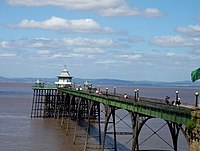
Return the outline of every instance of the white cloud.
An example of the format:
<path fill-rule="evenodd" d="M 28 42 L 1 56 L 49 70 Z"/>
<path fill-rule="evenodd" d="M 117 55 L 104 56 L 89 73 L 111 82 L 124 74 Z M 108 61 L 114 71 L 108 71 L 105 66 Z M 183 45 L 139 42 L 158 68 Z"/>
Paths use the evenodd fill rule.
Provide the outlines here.
<path fill-rule="evenodd" d="M 137 36 L 131 36 L 133 37 L 128 37 L 128 41 L 131 42 L 144 42 L 145 41 L 144 38 Z"/>
<path fill-rule="evenodd" d="M 110 64 L 119 63 L 115 60 L 114 60 L 108 59 L 110 60 L 99 60 L 94 63 L 98 64 L 102 64 L 106 65 Z"/>
<path fill-rule="evenodd" d="M 118 55 L 117 58 L 119 58 L 123 60 L 127 60 L 132 61 L 137 60 L 143 57 L 141 54 L 125 54 L 121 55 Z"/>
<path fill-rule="evenodd" d="M 169 52 L 165 55 L 168 57 L 172 57 L 175 56 L 175 53 L 171 52 Z"/>
<path fill-rule="evenodd" d="M 84 54 L 95 55 L 104 54 L 105 52 L 105 51 L 99 48 L 89 48 L 91 47 L 86 48 L 78 47 L 80 48 L 76 48 L 72 51 L 75 53 L 80 54 Z"/>
<path fill-rule="evenodd" d="M 43 37 L 37 37 L 39 38 L 29 39 L 25 39 L 21 41 L 22 40 L 8 41 L 8 45 L 13 45 L 12 49 L 14 49 L 19 52 L 20 56 L 24 56 L 28 54 L 29 54 L 28 58 L 40 59 L 45 57 L 45 60 L 49 59 L 64 58 L 75 58 L 73 59 L 80 58 L 85 58 L 94 59 L 98 54 L 98 56 L 102 56 L 106 54 L 106 51 L 110 51 L 110 49 L 114 49 L 114 48 L 118 49 L 123 47 L 116 41 L 111 40 L 113 39 L 107 38 L 96 38 L 98 39 L 90 38 L 86 38 L 82 37 L 74 38 L 53 39 L 48 39 Z"/>
<path fill-rule="evenodd" d="M 79 37 L 77 38 L 65 38 L 63 39 L 63 43 L 68 46 L 80 46 L 78 47 L 82 46 L 97 47 L 97 46 L 100 47 L 108 47 L 121 46 L 112 40 L 113 39 L 108 38 L 92 39 Z"/>
<path fill-rule="evenodd" d="M 144 42 L 146 40 L 144 38 L 137 36 L 129 36 L 129 37 L 122 39 L 119 40 L 130 42 L 130 43 L 135 42 Z"/>
<path fill-rule="evenodd" d="M 68 9 L 88 10 L 100 9 L 104 8 L 105 9 L 111 7 L 117 6 L 123 4 L 124 0 L 89 0 L 54 0 L 6 0 L 8 4 L 13 5 L 33 6 L 45 6 L 47 5 L 56 6 Z"/>
<path fill-rule="evenodd" d="M 120 33 L 120 31 L 115 31 L 109 27 L 104 27 L 106 28 L 101 27 L 95 20 L 91 19 L 85 19 L 73 20 L 69 20 L 53 16 L 51 18 L 43 21 L 29 20 L 27 19 L 23 20 L 19 23 L 14 25 L 10 25 L 11 28 L 37 28 L 49 30 L 64 30 L 65 32 L 74 33 L 105 33 L 103 34 L 112 33 Z"/>
<path fill-rule="evenodd" d="M 117 41 L 113 41 L 112 39 L 108 38 L 95 38 L 97 39 L 91 38 L 78 37 L 76 38 L 69 38 L 55 39 L 51 39 L 45 40 L 42 38 L 29 39 L 19 40 L 11 40 L 6 42 L 6 48 L 4 42 L 0 42 L 4 47 L 0 47 L 0 48 L 5 49 L 10 48 L 8 49 L 16 50 L 16 51 L 21 49 L 21 51 L 27 49 L 32 50 L 36 49 L 37 51 L 40 50 L 50 50 L 54 51 L 57 50 L 61 51 L 66 50 L 71 51 L 76 49 L 76 51 L 80 51 L 84 49 L 84 50 L 92 52 L 93 51 L 97 53 L 102 53 L 104 49 L 105 50 L 111 48 L 115 48 L 117 49 L 124 48 L 124 44 Z"/>
<path fill-rule="evenodd" d="M 148 8 L 144 10 L 143 10 L 136 8 L 125 5 L 122 5 L 122 6 L 107 8 L 109 9 L 103 9 L 99 11 L 99 14 L 102 16 L 108 17 L 111 16 L 143 16 L 147 18 L 151 18 L 164 16 L 164 13 L 163 13 L 159 10 L 155 8 Z"/>
<path fill-rule="evenodd" d="M 53 6 L 60 7 L 64 8 L 68 10 L 93 10 L 98 13 L 102 16 L 107 16 L 105 17 L 114 16 L 143 16 L 147 18 L 149 18 L 160 17 L 164 15 L 161 11 L 156 8 L 147 8 L 143 10 L 135 7 L 131 7 L 127 5 L 129 4 L 124 0 L 77 0 L 30 0 L 7 0 L 7 3 L 11 5 L 34 6 Z"/>
<path fill-rule="evenodd" d="M 82 59 L 85 58 L 86 55 L 84 54 L 68 53 L 67 54 L 65 53 L 55 53 L 47 58 L 51 59 L 62 58 L 78 59 Z"/>
<path fill-rule="evenodd" d="M 61 53 L 57 53 L 55 54 L 54 54 L 49 58 L 53 59 L 57 58 L 66 57 Z"/>
<path fill-rule="evenodd" d="M 48 50 L 38 50 L 37 53 L 41 55 L 45 55 L 49 54 L 50 51 Z"/>
<path fill-rule="evenodd" d="M 44 41 L 50 41 L 50 39 L 48 38 L 42 37 L 38 37 L 40 38 L 35 38 L 35 40 Z"/>
<path fill-rule="evenodd" d="M 67 55 L 65 56 L 71 58 L 76 58 L 77 59 L 78 58 L 82 59 L 87 55 L 83 54 L 71 53 L 70 53 Z"/>
<path fill-rule="evenodd" d="M 36 42 L 32 44 L 29 46 L 35 48 L 40 48 L 45 46 L 44 43 L 40 42 Z"/>
<path fill-rule="evenodd" d="M 159 9 L 155 8 L 148 8 L 144 10 L 144 16 L 147 18 L 152 18 L 164 16 L 164 12 L 163 14 Z"/>
<path fill-rule="evenodd" d="M 181 36 L 173 36 L 167 35 L 169 36 L 157 36 L 152 39 L 151 43 L 159 46 L 166 47 L 191 47 L 200 46 L 200 38 L 183 37 Z"/>
<path fill-rule="evenodd" d="M 7 48 L 9 45 L 9 43 L 5 41 L 0 41 L 0 48 Z"/>
<path fill-rule="evenodd" d="M 198 25 L 190 25 L 187 27 L 178 27 L 176 30 L 177 32 L 185 34 L 191 36 L 200 36 L 200 26 Z"/>
<path fill-rule="evenodd" d="M 0 54 L 0 57 L 13 57 L 17 55 L 15 54 L 11 54 L 3 53 L 5 54 Z"/>
<path fill-rule="evenodd" d="M 128 6 L 124 5 L 116 7 L 115 8 L 113 7 L 107 9 L 103 9 L 99 11 L 99 14 L 102 16 L 108 17 L 111 16 L 137 16 L 141 15 L 141 14 L 140 10 L 136 8 L 132 8 Z"/>

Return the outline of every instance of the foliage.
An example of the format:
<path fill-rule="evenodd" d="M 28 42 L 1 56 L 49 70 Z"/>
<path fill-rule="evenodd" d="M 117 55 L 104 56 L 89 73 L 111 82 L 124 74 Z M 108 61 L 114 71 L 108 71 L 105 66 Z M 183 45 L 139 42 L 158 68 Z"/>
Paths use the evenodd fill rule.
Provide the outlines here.
<path fill-rule="evenodd" d="M 192 131 L 196 126 L 196 121 L 197 117 L 195 116 L 196 117 L 192 117 L 192 119 L 187 122 L 186 126 L 189 132 L 191 133 Z"/>

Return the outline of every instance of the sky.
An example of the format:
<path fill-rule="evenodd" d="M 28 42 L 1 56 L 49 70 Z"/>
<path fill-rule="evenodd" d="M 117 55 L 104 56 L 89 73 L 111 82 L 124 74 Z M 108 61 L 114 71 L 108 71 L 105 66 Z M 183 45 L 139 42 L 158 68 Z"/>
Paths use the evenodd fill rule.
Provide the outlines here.
<path fill-rule="evenodd" d="M 134 0 L 0 0 L 0 76 L 11 78 L 14 77 L 26 77 L 45 78 L 56 77 L 63 69 L 65 64 L 72 76 L 76 78 L 97 79 L 101 78 L 137 81 L 165 81 L 167 82 L 191 80 L 191 71 L 200 67 L 200 1 L 198 0 Z"/>

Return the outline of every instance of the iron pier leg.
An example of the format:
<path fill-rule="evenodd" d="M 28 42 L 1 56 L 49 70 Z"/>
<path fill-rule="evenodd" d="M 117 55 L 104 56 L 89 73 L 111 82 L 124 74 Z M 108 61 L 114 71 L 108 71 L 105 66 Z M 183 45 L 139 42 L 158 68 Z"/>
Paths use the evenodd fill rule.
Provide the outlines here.
<path fill-rule="evenodd" d="M 77 131 L 79 119 L 80 117 L 79 118 L 80 112 L 80 110 L 82 98 L 77 98 L 79 99 L 78 104 L 77 110 L 76 113 L 77 111 L 76 118 L 75 126 L 74 135 L 73 144 L 75 144 Z"/>
<path fill-rule="evenodd" d="M 100 114 L 100 104 L 99 102 L 97 106 L 98 110 L 98 123 L 99 129 L 98 127 L 99 131 L 99 144 L 101 145 L 102 144 L 101 135 L 101 127 Z"/>
<path fill-rule="evenodd" d="M 91 133 L 91 120 L 92 120 L 96 119 L 96 116 L 98 116 L 98 131 L 99 129 L 98 134 L 99 142 L 98 142 L 99 144 L 97 145 L 101 145 L 101 134 L 100 119 L 100 103 L 95 102 L 90 100 L 88 100 L 88 107 L 89 107 L 87 115 L 88 121 L 86 132 L 86 136 L 85 141 L 84 151 L 87 151 L 89 139 L 89 135 L 93 135 L 89 133 Z M 96 145 L 95 143 L 93 146 L 96 148 L 94 145 Z"/>
<path fill-rule="evenodd" d="M 143 116 L 137 113 L 133 112 L 131 114 L 132 118 L 133 128 L 133 138 L 132 147 L 132 151 L 138 150 L 139 151 L 139 143 L 138 138 L 141 130 L 144 125 L 151 117 L 145 116 Z"/>
<path fill-rule="evenodd" d="M 176 123 L 171 122 L 167 121 L 168 126 L 170 130 L 173 142 L 174 150 L 175 151 L 177 151 L 178 146 L 177 148 L 177 146 L 179 133 L 181 125 L 179 125 Z"/>
<path fill-rule="evenodd" d="M 65 92 L 63 95 L 63 105 L 61 119 L 61 128 L 65 122 L 64 119 L 66 118 L 67 112 L 66 114 L 67 102 L 67 98 Z"/>
<path fill-rule="evenodd" d="M 112 114 L 113 119 L 113 123 L 114 135 L 114 150 L 117 151 L 117 147 L 116 134 L 115 119 L 115 107 L 113 107 L 105 106 L 105 112 L 106 110 L 105 116 L 105 120 L 104 135 L 103 146 L 102 150 L 106 149 L 105 148 L 105 144 L 106 138 L 107 129 L 110 117 Z"/>
<path fill-rule="evenodd" d="M 75 96 L 71 95 L 69 97 L 69 101 L 68 112 L 68 116 L 67 120 L 66 124 L 67 122 L 66 131 L 66 136 L 68 134 L 71 121 L 70 123 L 70 120 L 72 119 L 70 119 L 72 115 L 72 111 L 73 105 L 72 107 L 72 102 L 75 101 L 74 97 Z"/>
<path fill-rule="evenodd" d="M 113 107 L 112 106 L 111 111 L 113 119 L 113 123 L 114 135 L 114 150 L 117 151 L 117 146 L 116 133 L 115 119 L 115 108 Z"/>
<path fill-rule="evenodd" d="M 106 135 L 108 125 L 111 114 L 111 109 L 107 106 L 105 106 L 105 120 L 104 133 L 104 137 L 103 144 L 102 151 L 104 151 L 105 147 Z"/>
<path fill-rule="evenodd" d="M 85 151 L 87 150 L 88 136 L 89 134 L 90 136 L 90 120 L 92 109 L 94 103 L 95 102 L 91 101 L 88 100 L 89 107 L 88 114 L 88 122 L 86 132 L 86 137 L 85 141 L 84 150 Z"/>
<path fill-rule="evenodd" d="M 137 113 L 133 113 L 131 114 L 132 116 L 133 130 L 133 138 L 132 147 L 132 151 L 133 151 L 137 148 L 138 151 L 139 149 L 138 139 L 139 129 L 139 123 L 140 123 L 139 119 L 140 121 L 139 116 Z"/>
<path fill-rule="evenodd" d="M 36 92 L 35 94 L 36 90 L 34 90 L 33 98 L 32 103 L 31 116 L 32 119 L 34 111 L 35 98 Z"/>

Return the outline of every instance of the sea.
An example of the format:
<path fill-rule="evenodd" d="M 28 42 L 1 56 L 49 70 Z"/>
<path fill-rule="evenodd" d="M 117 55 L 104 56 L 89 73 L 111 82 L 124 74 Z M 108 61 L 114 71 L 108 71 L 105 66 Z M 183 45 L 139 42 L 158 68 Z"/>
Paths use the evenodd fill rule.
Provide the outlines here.
<path fill-rule="evenodd" d="M 32 83 L 6 82 L 0 82 L 0 151 L 72 151 L 83 150 L 83 145 L 78 144 L 74 145 L 72 141 L 74 135 L 66 135 L 65 130 L 59 125 L 57 120 L 53 118 L 31 118 L 31 109 L 33 93 L 32 88 L 31 90 Z M 139 138 L 139 144 L 141 150 L 173 150 L 172 146 L 172 142 L 170 137 L 169 130 L 167 126 L 165 121 L 158 119 L 152 119 L 147 122 L 142 129 Z M 176 96 L 176 91 L 178 91 L 182 102 L 193 105 L 195 104 L 195 98 L 194 94 L 196 91 L 200 91 L 199 88 L 175 87 L 167 87 L 133 86 L 116 86 L 117 93 L 130 95 L 134 95 L 134 90 L 139 88 L 139 96 L 146 97 L 164 99 L 166 96 L 170 96 L 172 101 Z M 129 129 L 131 133 L 130 123 L 130 117 L 126 111 L 116 111 L 116 126 L 117 130 L 122 131 Z M 130 150 L 131 146 L 131 136 L 126 136 L 117 136 L 118 146 L 119 146 L 118 150 Z M 188 144 L 185 138 L 182 133 L 180 133 L 178 143 L 178 150 L 183 151 L 188 151 Z M 109 88 L 109 92 L 113 92 L 113 86 L 102 86 L 101 89 Z M 101 130 L 103 131 L 103 127 Z M 111 138 L 112 141 L 112 135 Z"/>

